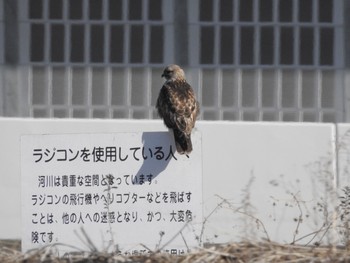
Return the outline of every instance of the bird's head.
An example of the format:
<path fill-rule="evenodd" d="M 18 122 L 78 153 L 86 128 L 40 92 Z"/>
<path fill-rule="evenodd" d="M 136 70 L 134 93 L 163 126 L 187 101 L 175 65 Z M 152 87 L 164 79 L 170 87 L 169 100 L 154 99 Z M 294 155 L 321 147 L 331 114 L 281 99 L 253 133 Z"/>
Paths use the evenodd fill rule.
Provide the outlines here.
<path fill-rule="evenodd" d="M 162 76 L 163 77 L 168 81 L 170 80 L 174 81 L 175 80 L 185 80 L 185 75 L 183 69 L 182 69 L 177 65 L 173 64 L 169 64 L 164 70 Z"/>

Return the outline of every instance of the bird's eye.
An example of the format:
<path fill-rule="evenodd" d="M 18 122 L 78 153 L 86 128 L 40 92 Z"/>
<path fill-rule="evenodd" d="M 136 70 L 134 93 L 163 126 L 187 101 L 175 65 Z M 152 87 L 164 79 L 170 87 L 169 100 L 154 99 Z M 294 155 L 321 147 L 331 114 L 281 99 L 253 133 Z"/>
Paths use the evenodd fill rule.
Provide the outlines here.
<path fill-rule="evenodd" d="M 168 70 L 166 70 L 166 73 L 169 74 L 173 72 L 174 71 Z"/>

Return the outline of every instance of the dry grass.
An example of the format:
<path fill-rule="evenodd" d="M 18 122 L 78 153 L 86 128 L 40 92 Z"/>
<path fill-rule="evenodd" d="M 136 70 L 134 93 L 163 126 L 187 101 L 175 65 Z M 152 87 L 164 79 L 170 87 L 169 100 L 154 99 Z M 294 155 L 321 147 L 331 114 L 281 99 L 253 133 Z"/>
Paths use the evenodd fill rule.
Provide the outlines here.
<path fill-rule="evenodd" d="M 24 254 L 19 251 L 20 245 L 20 241 L 7 241 L 5 240 L 0 242 L 0 262 L 6 263 L 15 262 L 32 263 L 43 262 L 47 263 L 52 262 L 62 263 L 65 262 L 69 263 L 96 262 L 116 263 L 117 262 L 145 262 L 150 263 L 157 262 L 161 263 L 170 262 L 177 262 L 181 263 L 194 262 L 212 262 L 214 263 L 235 262 L 295 262 L 299 263 L 304 262 L 328 262 L 341 263 L 350 262 L 350 251 L 344 247 L 317 247 L 307 246 L 285 245 L 269 242 L 244 242 L 221 245 L 214 245 L 199 249 L 186 255 L 178 256 L 157 253 L 144 256 L 123 256 L 114 254 L 97 252 L 93 253 L 78 253 L 73 255 L 69 258 L 59 258 L 53 255 L 49 249 L 36 250 Z"/>

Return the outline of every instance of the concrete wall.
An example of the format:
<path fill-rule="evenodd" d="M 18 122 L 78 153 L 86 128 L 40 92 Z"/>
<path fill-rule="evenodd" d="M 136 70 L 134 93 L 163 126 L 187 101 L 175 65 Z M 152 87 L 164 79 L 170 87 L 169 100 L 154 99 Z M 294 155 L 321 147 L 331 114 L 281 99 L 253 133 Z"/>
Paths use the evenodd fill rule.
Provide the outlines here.
<path fill-rule="evenodd" d="M 350 129 L 350 125 L 294 123 L 208 122 L 198 121 L 196 130 L 202 134 L 203 185 L 203 209 L 204 215 L 203 232 L 200 237 L 203 242 L 222 242 L 235 241 L 247 238 L 267 238 L 280 242 L 293 242 L 301 238 L 299 243 L 322 241 L 327 242 L 341 241 L 342 235 L 333 227 L 327 228 L 327 234 L 322 239 L 324 223 L 329 226 L 336 218 L 332 211 L 340 202 L 335 193 L 335 186 L 345 187 L 348 183 L 347 168 L 347 147 L 350 141 L 342 139 L 343 151 L 338 151 L 337 129 L 343 135 Z M 0 178 L 1 182 L 0 187 L 0 238 L 20 238 L 20 136 L 24 134 L 133 132 L 148 131 L 166 131 L 161 121 L 147 120 L 125 120 L 19 119 L 2 118 L 0 122 Z M 303 238 L 313 232 L 317 233 Z"/>

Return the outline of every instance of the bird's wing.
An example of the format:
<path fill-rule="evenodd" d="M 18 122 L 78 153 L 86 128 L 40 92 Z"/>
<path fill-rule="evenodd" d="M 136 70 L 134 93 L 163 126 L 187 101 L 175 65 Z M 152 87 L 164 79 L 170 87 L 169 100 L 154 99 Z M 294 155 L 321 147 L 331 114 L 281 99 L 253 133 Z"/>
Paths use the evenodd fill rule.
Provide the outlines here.
<path fill-rule="evenodd" d="M 166 116 L 163 115 L 164 121 L 169 128 L 174 128 L 178 129 L 187 134 L 190 134 L 193 127 L 195 123 L 199 109 L 193 90 L 187 82 L 183 81 L 173 81 L 165 84 L 162 89 L 163 93 L 161 90 L 162 97 L 167 97 L 162 99 L 163 104 L 167 104 L 162 107 L 165 108 Z"/>
<path fill-rule="evenodd" d="M 161 89 L 156 103 L 156 107 L 158 111 L 158 115 L 162 118 L 165 124 L 168 128 L 172 128 L 176 127 L 175 119 L 175 112 L 173 108 L 171 97 L 170 86 L 166 84 L 164 84 Z"/>

